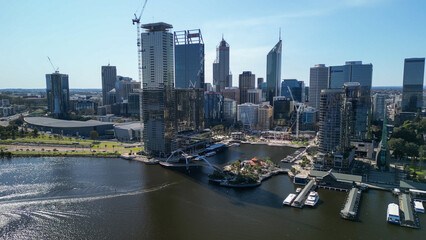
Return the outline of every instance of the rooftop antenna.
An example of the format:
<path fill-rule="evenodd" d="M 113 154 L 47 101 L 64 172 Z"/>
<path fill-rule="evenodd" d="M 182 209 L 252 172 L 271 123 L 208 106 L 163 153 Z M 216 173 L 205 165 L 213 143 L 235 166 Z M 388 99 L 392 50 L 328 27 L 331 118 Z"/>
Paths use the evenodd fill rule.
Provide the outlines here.
<path fill-rule="evenodd" d="M 53 70 L 54 70 L 55 73 L 59 73 L 59 68 L 57 67 L 56 69 L 52 62 L 49 56 L 47 56 L 48 59 L 51 65 Z"/>
<path fill-rule="evenodd" d="M 281 26 L 279 29 L 279 40 L 281 40 Z"/>

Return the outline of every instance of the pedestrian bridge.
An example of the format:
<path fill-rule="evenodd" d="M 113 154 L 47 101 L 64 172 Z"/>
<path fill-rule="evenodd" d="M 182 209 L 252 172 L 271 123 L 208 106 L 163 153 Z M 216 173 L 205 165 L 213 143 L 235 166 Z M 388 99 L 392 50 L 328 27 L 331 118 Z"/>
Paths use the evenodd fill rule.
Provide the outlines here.
<path fill-rule="evenodd" d="M 190 166 L 191 167 L 199 166 L 204 167 L 208 166 L 209 167 L 214 171 L 215 170 L 222 172 L 221 168 L 212 164 L 203 156 L 196 154 L 198 155 L 193 155 L 193 157 L 198 157 L 200 160 L 196 163 L 192 161 L 188 158 L 188 154 L 187 154 L 181 150 L 176 150 L 169 156 L 165 162 L 160 162 L 161 165 L 167 167 L 186 167 L 188 170 Z M 185 163 L 173 162 L 176 156 L 180 158 L 182 155 L 185 159 Z"/>

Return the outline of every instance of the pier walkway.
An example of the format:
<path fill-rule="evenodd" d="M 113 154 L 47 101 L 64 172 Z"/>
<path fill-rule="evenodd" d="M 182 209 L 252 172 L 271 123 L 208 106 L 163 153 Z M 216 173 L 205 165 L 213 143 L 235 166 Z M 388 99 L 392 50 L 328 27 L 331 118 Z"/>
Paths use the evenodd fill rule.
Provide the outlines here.
<path fill-rule="evenodd" d="M 419 220 L 417 216 L 413 210 L 413 207 L 410 195 L 408 194 L 403 194 L 399 195 L 399 206 L 401 214 L 401 226 L 413 228 L 420 228 L 420 224 Z"/>
<path fill-rule="evenodd" d="M 340 213 L 340 216 L 345 219 L 350 220 L 356 220 L 357 218 L 357 214 L 359 205 L 361 198 L 361 190 L 355 187 L 353 187 L 349 192 L 346 199 L 344 206 Z"/>
<path fill-rule="evenodd" d="M 304 204 L 305 201 L 311 190 L 315 188 L 316 187 L 316 183 L 313 179 L 309 181 L 309 182 L 298 195 L 293 202 L 291 206 L 301 208 L 303 208 Z"/>

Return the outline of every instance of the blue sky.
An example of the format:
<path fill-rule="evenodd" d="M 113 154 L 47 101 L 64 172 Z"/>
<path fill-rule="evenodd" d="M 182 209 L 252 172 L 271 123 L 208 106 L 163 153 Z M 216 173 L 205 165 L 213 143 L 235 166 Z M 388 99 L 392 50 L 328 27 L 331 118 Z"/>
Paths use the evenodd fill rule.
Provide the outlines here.
<path fill-rule="evenodd" d="M 426 57 L 426 1 L 420 0 L 274 0 L 253 1 L 249 0 L 181 0 L 177 1 L 165 0 L 149 0 L 142 18 L 142 23 L 163 21 L 172 24 L 175 30 L 201 29 L 205 44 L 206 82 L 212 82 L 212 64 L 215 58 L 215 48 L 221 39 L 222 33 L 230 46 L 231 70 L 233 74 L 233 83 L 237 87 L 239 74 L 243 71 L 251 71 L 258 77 L 265 77 L 266 63 L 266 55 L 278 40 L 278 32 L 281 27 L 283 43 L 282 78 L 295 78 L 309 83 L 309 68 L 315 64 L 340 65 L 349 60 L 361 60 L 365 63 L 373 63 L 373 86 L 402 86 L 403 62 L 405 57 Z M 45 88 L 45 74 L 53 71 L 47 59 L 48 55 L 61 72 L 70 74 L 70 88 L 101 88 L 100 68 L 109 63 L 116 66 L 119 75 L 138 78 L 137 67 L 136 27 L 130 23 L 134 12 L 141 7 L 143 0 L 40 0 L 36 1 L 16 0 L 0 0 L 0 88 Z"/>

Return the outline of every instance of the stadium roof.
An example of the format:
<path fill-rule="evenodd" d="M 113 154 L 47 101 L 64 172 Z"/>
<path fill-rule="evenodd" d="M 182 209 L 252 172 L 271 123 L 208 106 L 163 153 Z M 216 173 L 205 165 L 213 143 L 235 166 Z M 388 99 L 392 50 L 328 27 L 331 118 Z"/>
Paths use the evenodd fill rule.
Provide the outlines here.
<path fill-rule="evenodd" d="M 102 122 L 94 120 L 82 121 L 66 120 L 56 119 L 44 117 L 27 117 L 23 119 L 25 120 L 25 122 L 32 125 L 45 127 L 58 128 L 81 128 L 86 127 L 107 126 L 113 126 L 114 124 L 115 123 L 106 122 Z"/>

